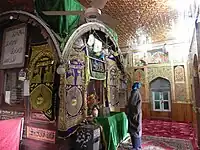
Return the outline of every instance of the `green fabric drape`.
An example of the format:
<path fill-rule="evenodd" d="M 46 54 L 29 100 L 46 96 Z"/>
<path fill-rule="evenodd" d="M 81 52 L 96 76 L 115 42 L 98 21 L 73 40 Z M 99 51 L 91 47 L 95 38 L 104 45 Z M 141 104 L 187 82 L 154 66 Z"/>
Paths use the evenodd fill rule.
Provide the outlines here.
<path fill-rule="evenodd" d="M 106 144 L 107 150 L 117 150 L 117 147 L 120 142 L 127 136 L 128 132 L 128 121 L 125 113 L 123 112 L 112 112 L 111 111 L 110 116 L 104 117 L 97 117 L 96 119 L 97 123 L 101 125 L 103 128 L 104 135 Z"/>
<path fill-rule="evenodd" d="M 116 32 L 111 28 L 107 27 L 108 30 L 113 37 L 113 38 L 116 42 L 117 44 L 118 42 L 118 36 Z"/>
<path fill-rule="evenodd" d="M 80 16 L 73 16 L 69 15 L 63 16 L 47 16 L 42 13 L 42 11 L 51 11 L 55 10 L 59 11 L 67 11 L 74 10 L 78 11 L 79 10 L 83 10 L 82 5 L 81 7 L 80 3 L 75 0 L 35 0 L 35 7 L 36 11 L 44 21 L 46 21 L 54 31 L 55 32 L 63 39 L 65 39 L 69 37 L 78 26 L 80 18 Z M 67 40 L 63 41 L 64 42 Z"/>
<path fill-rule="evenodd" d="M 42 11 L 71 11 L 69 10 L 79 11 L 83 10 L 83 8 L 81 4 L 76 0 L 35 0 L 35 9 L 38 14 L 50 27 L 56 33 L 60 36 L 62 40 L 60 44 L 61 44 L 61 51 L 62 49 L 66 43 L 66 42 L 69 37 L 74 31 L 74 30 L 78 28 L 80 19 L 80 16 L 71 15 L 61 16 L 47 16 L 42 13 Z M 113 30 L 111 28 L 107 27 L 108 30 L 111 34 L 116 42 L 118 42 L 118 38 L 117 33 Z"/>

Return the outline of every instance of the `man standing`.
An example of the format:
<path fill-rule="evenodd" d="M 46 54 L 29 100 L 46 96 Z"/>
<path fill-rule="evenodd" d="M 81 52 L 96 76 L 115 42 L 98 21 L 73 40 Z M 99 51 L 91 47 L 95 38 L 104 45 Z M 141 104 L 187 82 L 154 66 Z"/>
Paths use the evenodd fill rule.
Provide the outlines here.
<path fill-rule="evenodd" d="M 131 96 L 129 97 L 128 104 L 126 107 L 126 111 L 128 120 L 128 131 L 130 134 L 132 142 L 133 148 L 135 150 L 139 150 L 141 149 L 141 145 L 142 127 L 142 100 L 141 95 L 139 91 L 141 84 L 139 82 L 135 82 L 132 87 Z"/>

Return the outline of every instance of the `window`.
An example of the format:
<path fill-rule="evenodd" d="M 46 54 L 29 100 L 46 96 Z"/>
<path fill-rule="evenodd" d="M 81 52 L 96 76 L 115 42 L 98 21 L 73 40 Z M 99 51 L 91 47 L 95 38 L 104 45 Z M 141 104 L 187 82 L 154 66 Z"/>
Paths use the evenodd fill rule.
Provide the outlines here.
<path fill-rule="evenodd" d="M 168 91 L 156 92 L 158 91 L 154 91 L 152 92 L 153 100 L 153 110 L 156 111 L 169 111 L 171 110 L 170 105 L 170 92 Z"/>
<path fill-rule="evenodd" d="M 171 111 L 171 107 L 170 92 L 171 90 L 170 86 L 170 82 L 166 79 L 159 77 L 157 78 L 150 83 L 150 87 L 152 95 L 152 99 L 153 111 Z"/>
<path fill-rule="evenodd" d="M 7 104 L 11 106 L 17 106 L 15 105 L 19 106 L 19 105 L 23 106 L 24 102 L 23 91 L 23 81 L 19 80 L 19 73 L 21 69 L 14 69 L 10 70 L 6 70 L 4 76 L 5 74 L 4 79 L 5 79 L 4 86 L 4 96 L 5 94 L 4 103 L 2 104 Z"/>

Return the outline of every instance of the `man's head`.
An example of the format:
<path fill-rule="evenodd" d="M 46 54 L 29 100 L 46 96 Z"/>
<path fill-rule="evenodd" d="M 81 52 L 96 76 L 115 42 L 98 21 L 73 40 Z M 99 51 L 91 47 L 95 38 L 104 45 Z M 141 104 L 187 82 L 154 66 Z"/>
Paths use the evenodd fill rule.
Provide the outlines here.
<path fill-rule="evenodd" d="M 141 83 L 139 82 L 135 82 L 132 87 L 132 90 L 136 90 L 141 88 Z"/>

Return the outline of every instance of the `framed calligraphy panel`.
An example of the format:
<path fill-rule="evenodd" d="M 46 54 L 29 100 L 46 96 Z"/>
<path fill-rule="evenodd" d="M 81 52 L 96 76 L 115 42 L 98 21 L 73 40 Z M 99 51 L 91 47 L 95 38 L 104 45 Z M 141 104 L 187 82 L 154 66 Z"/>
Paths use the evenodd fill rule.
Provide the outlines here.
<path fill-rule="evenodd" d="M 51 143 L 55 143 L 56 132 L 54 131 L 44 129 L 32 127 L 31 126 L 27 126 L 27 138 L 37 140 L 46 142 Z"/>
<path fill-rule="evenodd" d="M 1 56 L 0 69 L 1 69 L 20 68 L 24 66 L 25 56 L 26 48 L 27 28 L 25 24 L 18 24 L 20 25 L 13 26 L 5 29 L 3 35 L 3 39 Z"/>
<path fill-rule="evenodd" d="M 106 76 L 105 67 L 105 63 L 102 61 L 94 58 L 90 58 L 90 69 L 91 77 L 98 80 L 105 80 Z"/>

